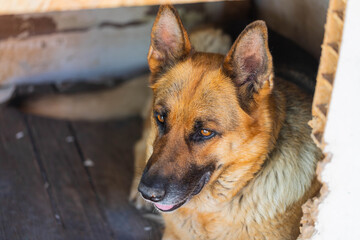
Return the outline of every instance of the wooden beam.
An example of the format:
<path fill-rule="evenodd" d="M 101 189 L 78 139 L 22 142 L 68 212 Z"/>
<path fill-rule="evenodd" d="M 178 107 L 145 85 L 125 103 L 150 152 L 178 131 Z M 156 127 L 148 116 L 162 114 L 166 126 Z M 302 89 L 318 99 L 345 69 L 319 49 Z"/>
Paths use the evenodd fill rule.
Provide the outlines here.
<path fill-rule="evenodd" d="M 106 8 L 110 8 L 126 6 L 142 6 L 147 5 L 170 4 L 183 4 L 187 3 L 210 2 L 220 1 L 218 0 L 94 0 L 90 1 L 86 0 L 73 0 L 69 1 L 59 0 L 30 0 L 32 1 L 24 0 L 0 0 L 0 15 L 9 14 L 31 13 L 42 12 L 61 11 L 76 10 L 85 9 Z"/>

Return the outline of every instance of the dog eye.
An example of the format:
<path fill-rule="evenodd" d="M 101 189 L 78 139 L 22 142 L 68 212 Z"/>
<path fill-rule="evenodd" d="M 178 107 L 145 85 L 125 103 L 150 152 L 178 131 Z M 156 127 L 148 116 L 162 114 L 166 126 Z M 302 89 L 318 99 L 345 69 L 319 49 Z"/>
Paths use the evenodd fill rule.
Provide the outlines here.
<path fill-rule="evenodd" d="M 217 134 L 213 131 L 206 129 L 201 129 L 198 133 L 197 141 L 202 141 L 210 139 L 216 135 Z"/>
<path fill-rule="evenodd" d="M 206 129 L 202 129 L 200 132 L 202 136 L 207 137 L 211 136 L 213 133 L 212 131 Z"/>
<path fill-rule="evenodd" d="M 153 116 L 156 123 L 158 127 L 160 135 L 162 135 L 166 133 L 167 131 L 167 126 L 166 117 L 167 117 L 166 113 L 164 113 L 162 114 L 158 112 L 154 112 L 154 116 Z"/>
<path fill-rule="evenodd" d="M 165 118 L 164 115 L 158 114 L 157 113 L 156 118 L 159 123 L 164 123 L 165 122 Z"/>
<path fill-rule="evenodd" d="M 210 139 L 217 135 L 218 134 L 214 131 L 206 129 L 201 129 L 201 128 L 198 130 L 194 130 L 196 131 L 189 135 L 189 139 L 194 142 L 202 142 Z"/>

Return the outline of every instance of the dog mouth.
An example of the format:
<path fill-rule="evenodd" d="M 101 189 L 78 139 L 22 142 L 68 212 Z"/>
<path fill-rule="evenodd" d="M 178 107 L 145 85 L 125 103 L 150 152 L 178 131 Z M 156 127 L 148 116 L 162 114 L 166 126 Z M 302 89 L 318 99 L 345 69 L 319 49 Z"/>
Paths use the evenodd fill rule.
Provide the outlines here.
<path fill-rule="evenodd" d="M 171 204 L 167 205 L 153 202 L 153 203 L 157 209 L 163 212 L 170 212 L 175 210 L 179 208 L 186 203 L 194 196 L 200 193 L 203 188 L 207 183 L 210 179 L 211 174 L 210 172 L 206 172 L 200 179 L 198 183 L 197 184 L 187 196 L 181 201 L 175 204 Z"/>

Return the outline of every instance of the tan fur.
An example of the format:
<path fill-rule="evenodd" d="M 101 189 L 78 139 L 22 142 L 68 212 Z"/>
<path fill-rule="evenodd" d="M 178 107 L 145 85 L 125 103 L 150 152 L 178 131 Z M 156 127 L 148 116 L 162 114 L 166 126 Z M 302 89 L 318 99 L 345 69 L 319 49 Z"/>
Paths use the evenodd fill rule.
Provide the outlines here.
<path fill-rule="evenodd" d="M 302 96 L 295 87 L 279 80 L 283 87 L 279 91 L 289 92 L 286 97 L 288 108 L 294 107 L 288 113 L 281 131 L 274 149 L 266 161 L 264 166 L 248 184 L 240 190 L 238 186 L 242 186 L 241 180 L 237 180 L 234 176 L 243 176 L 240 169 L 225 170 L 216 180 L 214 185 L 203 189 L 202 193 L 193 199 L 186 205 L 173 213 L 163 214 L 167 228 L 163 239 L 296 239 L 299 234 L 299 225 L 301 214 L 301 205 L 310 197 L 317 193 L 320 184 L 314 179 L 315 160 L 320 158 L 321 154 L 309 137 L 310 131 L 306 124 L 310 116 L 310 102 L 308 96 Z M 298 108 L 303 105 L 308 105 L 307 108 Z M 300 111 L 299 115 L 293 112 Z M 293 97 L 298 95 L 302 97 Z"/>
<path fill-rule="evenodd" d="M 259 170 L 261 163 L 249 169 L 242 167 L 242 163 L 236 164 L 231 163 L 229 167 L 221 172 L 201 193 L 184 206 L 172 213 L 163 213 L 166 226 L 164 239 L 296 239 L 299 233 L 299 224 L 302 213 L 301 206 L 307 199 L 315 195 L 319 188 L 319 184 L 314 178 L 316 161 L 321 157 L 321 153 L 312 142 L 310 138 L 310 128 L 306 125 L 310 118 L 311 98 L 303 93 L 295 86 L 280 79 L 275 79 L 275 87 L 273 91 L 277 99 L 274 104 L 280 106 L 275 110 L 277 114 L 286 116 L 279 125 L 281 129 L 273 150 L 265 161 L 265 165 Z M 152 153 L 152 143 L 156 133 L 154 129 L 151 137 L 147 139 L 148 147 L 147 160 Z M 227 147 L 220 146 L 221 151 Z M 287 106 L 281 106 L 284 102 Z M 223 155 L 229 155 L 226 151 Z M 249 172 L 246 178 L 245 172 Z M 254 179 L 252 173 L 256 173 Z"/>

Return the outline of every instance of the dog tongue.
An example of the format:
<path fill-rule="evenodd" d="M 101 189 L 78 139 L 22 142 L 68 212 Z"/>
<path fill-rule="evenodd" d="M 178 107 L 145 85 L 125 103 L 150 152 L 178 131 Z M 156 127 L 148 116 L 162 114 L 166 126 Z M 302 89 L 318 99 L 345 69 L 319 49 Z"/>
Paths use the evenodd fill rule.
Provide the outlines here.
<path fill-rule="evenodd" d="M 155 203 L 154 203 L 157 208 L 161 210 L 165 211 L 169 210 L 175 206 L 173 205 L 166 205 Z"/>

